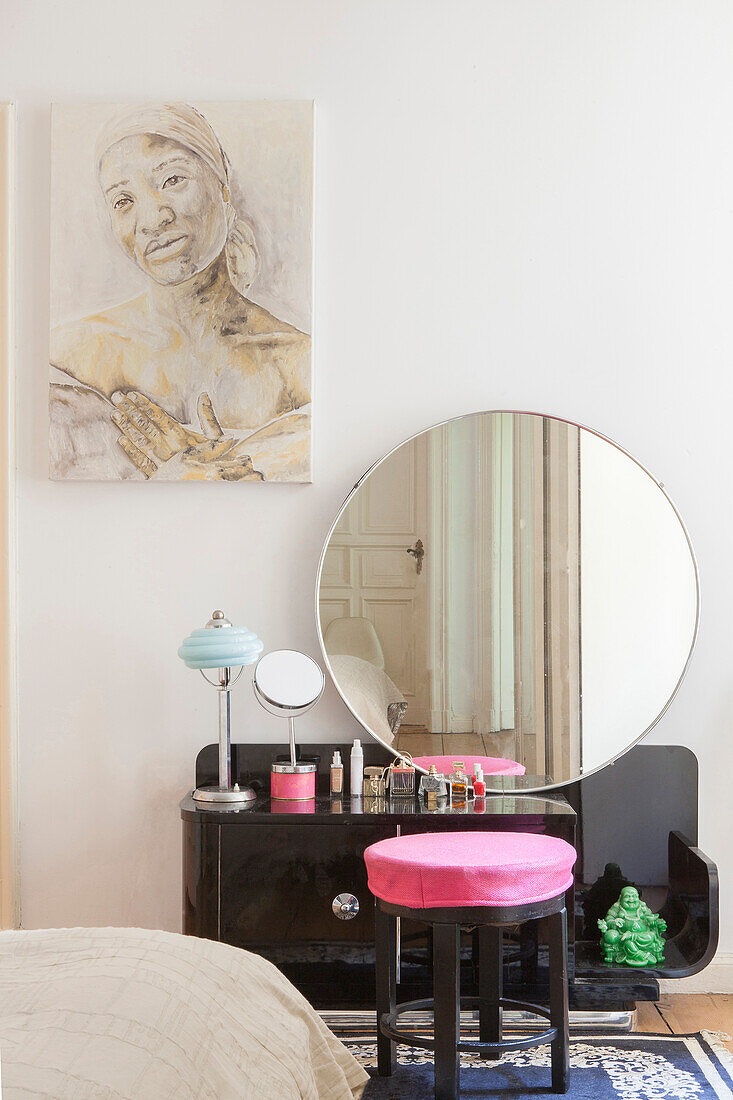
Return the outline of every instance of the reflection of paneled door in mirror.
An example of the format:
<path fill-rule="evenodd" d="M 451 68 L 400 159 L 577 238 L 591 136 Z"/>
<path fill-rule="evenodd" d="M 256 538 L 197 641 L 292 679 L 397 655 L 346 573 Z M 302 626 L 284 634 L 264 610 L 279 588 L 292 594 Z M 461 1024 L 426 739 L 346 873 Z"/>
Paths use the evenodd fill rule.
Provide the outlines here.
<path fill-rule="evenodd" d="M 581 537 L 580 510 L 581 475 L 579 428 L 564 422 L 546 419 L 544 431 L 545 471 L 545 563 L 546 585 L 545 647 L 546 683 L 545 719 L 547 772 L 558 782 L 581 773 L 581 752 L 581 621 L 580 578 Z"/>
<path fill-rule="evenodd" d="M 399 449 L 384 467 L 375 469 L 354 501 L 345 510 L 333 534 L 324 559 L 319 602 L 323 635 L 335 619 L 360 617 L 372 623 L 384 655 L 384 669 L 409 703 L 403 722 L 412 725 L 426 725 L 429 717 L 427 596 L 432 565 L 430 541 L 426 521 L 426 440 L 422 437 Z"/>
<path fill-rule="evenodd" d="M 543 775 L 546 771 L 545 742 L 545 681 L 544 636 L 545 607 L 543 453 L 543 420 L 532 417 L 514 417 L 514 424 L 514 620 L 514 648 L 517 756 L 532 774 Z"/>
<path fill-rule="evenodd" d="M 534 773 L 551 775 L 557 782 L 579 774 L 581 763 L 580 560 L 581 539 L 580 516 L 581 471 L 578 427 L 554 419 L 514 417 L 514 643 L 517 734 L 519 756 Z"/>
<path fill-rule="evenodd" d="M 430 434 L 429 503 L 433 567 L 431 575 L 431 731 L 446 734 L 476 735 L 475 745 L 464 735 L 457 751 L 513 757 L 515 749 L 513 625 L 512 468 L 512 414 L 503 417 L 465 418 L 451 422 Z"/>

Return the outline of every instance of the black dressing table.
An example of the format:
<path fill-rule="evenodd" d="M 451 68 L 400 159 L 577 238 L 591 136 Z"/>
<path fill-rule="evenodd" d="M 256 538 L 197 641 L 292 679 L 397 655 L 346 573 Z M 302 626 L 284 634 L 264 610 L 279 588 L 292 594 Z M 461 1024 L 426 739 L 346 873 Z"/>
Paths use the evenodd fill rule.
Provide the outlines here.
<path fill-rule="evenodd" d="M 660 977 L 684 977 L 701 970 L 714 955 L 718 933 L 717 869 L 695 846 L 697 831 L 697 761 L 689 749 L 664 746 L 637 746 L 608 769 L 549 794 L 522 794 L 522 784 L 534 784 L 530 778 L 503 778 L 504 795 L 487 794 L 483 808 L 427 813 L 416 798 L 390 801 L 330 797 L 328 793 L 328 763 L 335 747 L 348 759 L 349 745 L 307 745 L 301 751 L 320 756 L 319 793 L 311 804 L 271 801 L 268 770 L 278 745 L 232 745 L 232 774 L 260 789 L 257 800 L 233 811 L 204 808 L 188 794 L 180 804 L 183 832 L 183 931 L 257 952 L 277 965 L 314 1006 L 323 1009 L 374 1008 L 374 947 L 373 908 L 362 855 L 368 844 L 400 833 L 471 829 L 545 832 L 567 839 L 579 852 L 575 886 L 568 899 L 571 1008 L 623 1012 L 639 1000 L 657 1000 Z M 654 970 L 606 966 L 601 959 L 594 923 L 598 906 L 607 906 L 602 884 L 588 897 L 608 862 L 617 863 L 654 909 L 661 910 L 669 925 L 665 966 Z M 531 929 L 506 953 L 505 986 L 518 999 L 543 1001 L 547 985 L 544 954 Z M 430 954 L 425 927 L 403 921 L 400 933 L 400 1000 L 427 996 Z M 196 761 L 196 786 L 214 781 L 217 774 L 217 745 L 205 746 Z M 462 984 L 469 995 L 474 976 L 470 932 L 465 941 Z M 388 754 L 379 744 L 364 744 L 365 764 L 387 762 Z"/>
<path fill-rule="evenodd" d="M 532 413 L 489 411 L 448 420 L 404 441 L 371 467 L 349 493 L 326 538 L 317 573 L 316 621 L 324 662 L 343 701 L 364 730 L 364 765 L 383 765 L 406 751 L 449 772 L 451 760 L 483 757 L 488 788 L 485 803 L 427 813 L 415 798 L 402 802 L 328 797 L 328 769 L 334 748 L 348 765 L 351 743 L 300 746 L 301 756 L 319 756 L 318 795 L 309 805 L 270 801 L 270 770 L 278 745 L 232 746 L 232 779 L 261 793 L 237 810 L 209 808 L 188 796 L 181 804 L 184 840 L 183 931 L 256 951 L 273 962 L 320 1009 L 374 1009 L 374 922 L 363 857 L 366 846 L 400 834 L 449 830 L 531 831 L 556 835 L 576 847 L 575 882 L 567 897 L 570 1006 L 576 1010 L 626 1013 L 637 1001 L 658 999 L 660 979 L 690 976 L 706 967 L 718 942 L 718 884 L 715 864 L 697 848 L 698 796 L 697 759 L 684 747 L 639 744 L 670 706 L 690 662 L 699 622 L 699 575 L 689 536 L 662 484 L 617 444 L 578 424 Z M 667 922 L 664 960 L 658 966 L 623 964 L 658 956 L 608 947 L 613 963 L 603 962 L 597 925 L 628 884 Z M 547 957 L 541 920 L 509 934 L 502 978 L 506 998 L 546 1004 Z M 430 945 L 426 926 L 402 919 L 397 934 L 398 1002 L 430 997 Z M 476 996 L 475 946 L 471 929 L 464 933 L 461 957 L 461 992 Z M 217 746 L 209 745 L 197 757 L 195 782 L 200 787 L 217 783 Z"/>

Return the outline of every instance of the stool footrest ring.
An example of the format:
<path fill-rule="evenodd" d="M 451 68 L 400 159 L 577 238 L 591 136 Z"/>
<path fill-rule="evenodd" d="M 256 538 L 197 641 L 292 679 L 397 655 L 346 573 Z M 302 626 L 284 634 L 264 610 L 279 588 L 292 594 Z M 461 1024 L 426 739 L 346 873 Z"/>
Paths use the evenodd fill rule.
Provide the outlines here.
<path fill-rule="evenodd" d="M 396 1042 L 433 1051 L 435 1047 L 434 1040 L 418 1035 L 408 1034 L 395 1026 L 397 1019 L 402 1015 L 409 1012 L 434 1010 L 434 999 L 428 999 L 405 1002 L 397 1006 L 394 1012 L 382 1014 L 379 1023 L 379 1029 L 382 1035 Z M 460 1052 L 472 1053 L 484 1051 L 501 1052 L 527 1049 L 549 1043 L 556 1038 L 559 1030 L 555 1027 L 550 1027 L 545 1031 L 516 1039 L 493 1041 L 459 1041 L 456 1048 Z M 550 1020 L 550 1014 L 547 1009 L 533 1004 L 500 997 L 499 1002 L 500 1007 L 528 1012 Z M 479 1009 L 481 1001 L 479 997 L 461 997 L 460 1002 L 461 1009 Z"/>

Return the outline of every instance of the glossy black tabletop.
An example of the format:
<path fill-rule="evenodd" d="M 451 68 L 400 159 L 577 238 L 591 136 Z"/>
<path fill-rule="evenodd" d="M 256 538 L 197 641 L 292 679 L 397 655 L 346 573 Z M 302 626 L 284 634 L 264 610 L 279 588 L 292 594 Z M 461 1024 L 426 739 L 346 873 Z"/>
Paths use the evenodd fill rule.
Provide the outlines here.
<path fill-rule="evenodd" d="M 448 804 L 430 811 L 418 797 L 392 799 L 328 795 L 329 763 L 334 748 L 347 760 L 351 744 L 317 744 L 302 746 L 302 750 L 317 754 L 311 758 L 318 761 L 317 798 L 303 802 L 270 799 L 270 765 L 278 752 L 282 752 L 288 747 L 254 743 L 232 745 L 232 778 L 244 785 L 251 785 L 259 792 L 256 800 L 232 807 L 217 808 L 209 804 L 194 801 L 191 792 L 179 803 L 183 821 L 224 823 L 253 822 L 272 824 L 298 822 L 305 824 L 376 822 L 393 825 L 433 817 L 458 823 L 462 819 L 500 823 L 506 830 L 509 818 L 526 825 L 539 824 L 545 820 L 575 822 L 576 812 L 561 792 L 530 794 L 523 791 L 548 783 L 545 776 L 486 776 L 487 781 L 502 791 L 487 791 L 486 798 L 461 804 Z M 196 760 L 195 781 L 200 786 L 216 784 L 218 777 L 218 746 L 212 743 L 200 751 Z M 363 746 L 365 765 L 390 763 L 391 755 L 375 742 Z"/>
<path fill-rule="evenodd" d="M 179 803 L 183 820 L 215 822 L 221 824 L 252 822 L 275 824 L 279 822 L 290 824 L 297 820 L 301 824 L 315 823 L 322 825 L 328 820 L 352 824 L 370 821 L 398 824 L 421 818 L 456 819 L 479 818 L 488 822 L 502 820 L 505 826 L 507 817 L 526 823 L 551 818 L 576 818 L 575 811 L 563 796 L 550 797 L 514 794 L 501 796 L 493 795 L 458 805 L 448 803 L 435 810 L 428 810 L 418 797 L 392 799 L 319 795 L 315 799 L 302 802 L 270 799 L 269 793 L 263 792 L 254 800 L 236 807 L 214 808 L 208 804 L 194 801 L 191 793 Z"/>

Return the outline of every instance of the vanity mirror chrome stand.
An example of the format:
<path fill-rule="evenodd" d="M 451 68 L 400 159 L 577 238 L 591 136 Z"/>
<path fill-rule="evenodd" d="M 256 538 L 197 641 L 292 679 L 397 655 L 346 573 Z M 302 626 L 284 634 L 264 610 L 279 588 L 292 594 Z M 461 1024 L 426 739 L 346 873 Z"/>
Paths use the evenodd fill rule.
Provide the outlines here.
<path fill-rule="evenodd" d="M 323 671 L 313 659 L 301 652 L 290 650 L 275 650 L 261 657 L 256 666 L 253 678 L 253 686 L 256 697 L 264 709 L 277 717 L 288 718 L 289 733 L 290 764 L 296 766 L 295 718 L 301 716 L 316 705 L 324 691 L 325 679 Z"/>
<path fill-rule="evenodd" d="M 256 698 L 267 712 L 279 717 L 288 719 L 290 762 L 276 761 L 271 765 L 271 786 L 273 798 L 300 801 L 307 801 L 314 797 L 317 764 L 297 759 L 295 732 L 295 718 L 304 714 L 317 704 L 324 690 L 326 677 L 318 664 L 306 654 L 291 650 L 276 650 L 260 658 L 254 672 L 253 685 Z"/>

